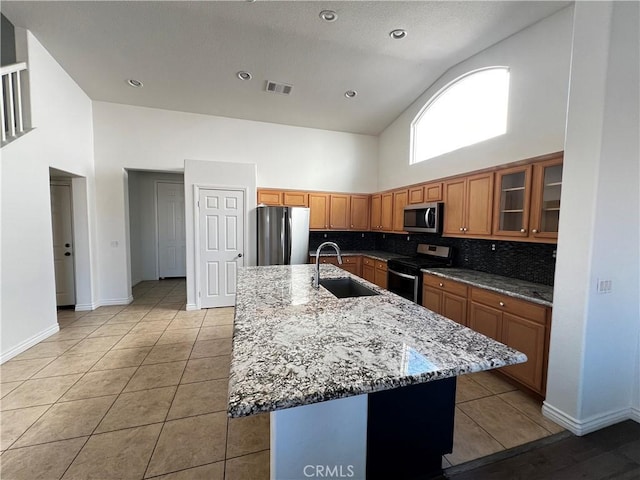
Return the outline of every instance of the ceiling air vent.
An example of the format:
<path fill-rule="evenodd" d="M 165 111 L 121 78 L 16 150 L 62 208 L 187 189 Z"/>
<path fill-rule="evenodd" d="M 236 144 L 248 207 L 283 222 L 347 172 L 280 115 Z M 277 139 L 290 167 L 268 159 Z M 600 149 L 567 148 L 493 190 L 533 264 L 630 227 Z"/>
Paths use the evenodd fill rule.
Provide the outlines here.
<path fill-rule="evenodd" d="M 271 81 L 267 80 L 265 88 L 265 91 L 271 93 L 276 93 L 285 95 L 289 95 L 291 93 L 293 86 L 288 84 Z"/>

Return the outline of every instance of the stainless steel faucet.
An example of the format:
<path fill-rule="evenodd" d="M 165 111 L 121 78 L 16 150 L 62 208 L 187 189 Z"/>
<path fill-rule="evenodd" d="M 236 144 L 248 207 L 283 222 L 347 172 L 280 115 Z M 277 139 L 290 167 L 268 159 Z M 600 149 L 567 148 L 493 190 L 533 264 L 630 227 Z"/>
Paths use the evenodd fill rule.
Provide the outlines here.
<path fill-rule="evenodd" d="M 320 253 L 322 249 L 326 246 L 333 247 L 336 251 L 338 259 L 339 264 L 342 264 L 341 252 L 339 247 L 336 243 L 332 242 L 325 242 L 320 244 L 316 252 L 316 260 L 314 277 L 312 279 L 312 286 L 318 290 L 320 283 Z"/>

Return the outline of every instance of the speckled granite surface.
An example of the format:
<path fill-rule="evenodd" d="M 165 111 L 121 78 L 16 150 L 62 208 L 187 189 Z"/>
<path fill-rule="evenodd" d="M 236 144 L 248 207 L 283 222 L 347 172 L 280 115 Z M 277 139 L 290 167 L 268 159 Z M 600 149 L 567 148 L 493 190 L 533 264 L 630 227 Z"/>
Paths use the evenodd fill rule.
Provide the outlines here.
<path fill-rule="evenodd" d="M 407 258 L 406 256 L 399 254 L 381 251 L 369 251 L 349 250 L 341 251 L 341 255 L 348 256 L 356 256 L 361 255 L 370 257 L 379 260 L 383 261 L 387 261 L 393 258 Z M 336 256 L 336 253 L 334 249 L 329 247 L 322 250 L 320 256 Z M 308 255 L 315 257 L 316 253 L 316 250 L 311 250 Z"/>
<path fill-rule="evenodd" d="M 351 277 L 382 294 L 377 296 L 339 299 L 323 288 L 317 290 L 310 287 L 314 265 L 247 267 L 239 269 L 229 391 L 228 415 L 235 417 L 287 408 L 440 379 L 526 361 L 525 355 L 350 274 L 332 265 L 321 265 L 321 278 Z"/>
<path fill-rule="evenodd" d="M 487 273 L 465 269 L 451 268 L 436 268 L 432 269 L 423 269 L 422 272 L 432 274 L 471 285 L 543 305 L 552 307 L 553 297 L 553 287 Z"/>

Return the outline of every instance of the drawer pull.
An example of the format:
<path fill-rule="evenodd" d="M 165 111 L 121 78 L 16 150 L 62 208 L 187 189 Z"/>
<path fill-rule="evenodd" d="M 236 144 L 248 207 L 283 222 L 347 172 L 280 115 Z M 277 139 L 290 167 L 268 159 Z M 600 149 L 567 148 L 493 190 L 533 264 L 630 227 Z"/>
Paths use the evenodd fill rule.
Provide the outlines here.
<path fill-rule="evenodd" d="M 500 306 L 504 307 L 505 305 L 505 303 L 501 301 L 499 303 Z"/>
<path fill-rule="evenodd" d="M 439 283 L 439 286 L 442 287 L 445 285 L 443 283 Z"/>

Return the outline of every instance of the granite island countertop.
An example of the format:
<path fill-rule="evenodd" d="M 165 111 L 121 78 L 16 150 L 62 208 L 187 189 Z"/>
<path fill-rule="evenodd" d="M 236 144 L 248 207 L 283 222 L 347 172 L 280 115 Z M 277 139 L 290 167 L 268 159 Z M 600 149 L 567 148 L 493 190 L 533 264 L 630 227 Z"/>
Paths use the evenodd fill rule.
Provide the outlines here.
<path fill-rule="evenodd" d="M 453 268 L 431 268 L 429 269 L 422 269 L 422 272 L 431 274 L 481 288 L 494 291 L 505 295 L 550 307 L 553 307 L 553 287 L 512 278 L 467 269 Z"/>
<path fill-rule="evenodd" d="M 376 296 L 338 299 L 324 288 L 315 289 L 310 285 L 314 265 L 244 267 L 239 269 L 238 277 L 229 391 L 228 416 L 238 417 L 411 385 L 527 361 L 524 354 L 469 329 L 332 265 L 322 264 L 321 278 L 351 277 L 381 294 Z"/>

